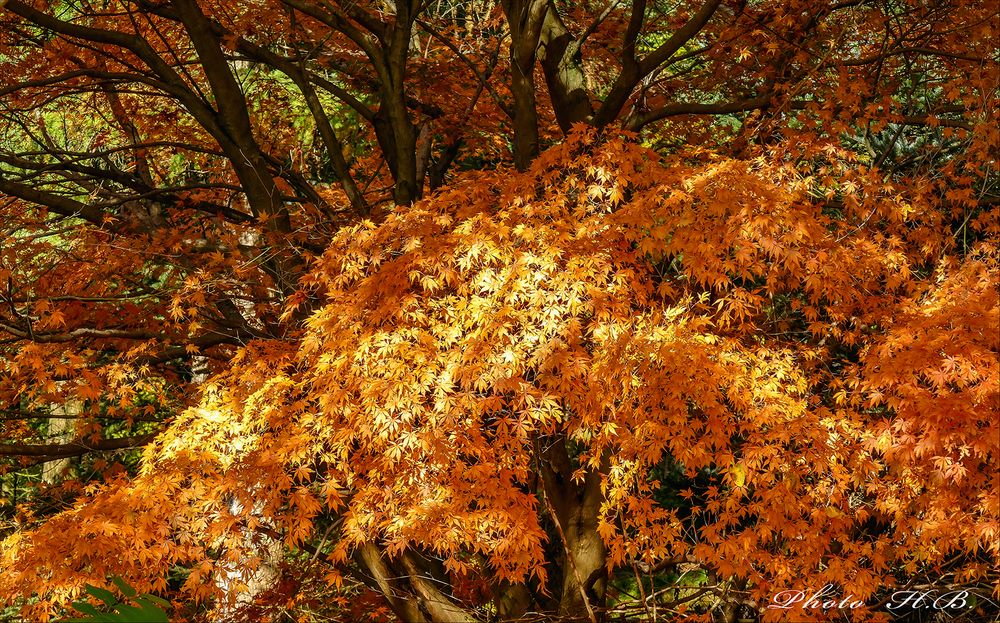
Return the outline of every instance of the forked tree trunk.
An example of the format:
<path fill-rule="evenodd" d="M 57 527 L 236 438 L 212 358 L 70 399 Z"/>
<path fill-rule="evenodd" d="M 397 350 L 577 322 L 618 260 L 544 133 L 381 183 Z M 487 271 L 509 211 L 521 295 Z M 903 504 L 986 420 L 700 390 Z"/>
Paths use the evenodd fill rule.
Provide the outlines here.
<path fill-rule="evenodd" d="M 563 436 L 555 436 L 535 446 L 541 490 L 540 509 L 553 529 L 554 554 L 547 563 L 553 584 L 540 591 L 540 587 L 498 581 L 491 586 L 492 605 L 495 613 L 490 619 L 502 622 L 518 621 L 530 613 L 546 614 L 552 621 L 599 623 L 605 599 L 607 551 L 597 529 L 603 495 L 600 484 L 608 463 L 603 460 L 600 469 L 588 469 L 582 482 L 573 482 L 574 464 Z M 391 558 L 377 544 L 368 543 L 355 550 L 355 561 L 362 569 L 362 576 L 369 587 L 381 593 L 398 619 L 406 623 L 473 623 L 480 620 L 476 612 L 449 595 L 449 576 L 417 552 L 409 551 Z"/>
<path fill-rule="evenodd" d="M 447 585 L 447 576 L 413 552 L 408 551 L 391 560 L 383 550 L 373 543 L 366 543 L 358 548 L 355 554 L 355 560 L 364 569 L 370 587 L 380 592 L 399 620 L 408 623 L 476 623 L 478 619 L 471 611 L 458 603 L 441 589 Z"/>
<path fill-rule="evenodd" d="M 563 553 L 559 562 L 562 578 L 558 615 L 568 620 L 597 622 L 597 611 L 603 603 L 606 585 L 606 549 L 597 529 L 600 509 L 603 498 L 600 485 L 605 465 L 599 470 L 588 469 L 582 483 L 572 481 L 574 469 L 564 435 L 544 443 L 544 450 L 539 451 L 539 468 L 546 506 L 560 540 Z"/>

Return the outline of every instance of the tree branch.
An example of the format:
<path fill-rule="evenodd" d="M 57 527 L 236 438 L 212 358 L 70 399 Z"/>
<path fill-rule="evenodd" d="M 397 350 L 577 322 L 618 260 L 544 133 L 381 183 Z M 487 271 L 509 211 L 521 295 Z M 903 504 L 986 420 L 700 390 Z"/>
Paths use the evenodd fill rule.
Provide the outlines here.
<path fill-rule="evenodd" d="M 105 451 L 127 449 L 139 447 L 147 444 L 154 439 L 157 433 L 90 442 L 81 440 L 63 444 L 0 444 L 0 456 L 13 456 L 59 458 L 79 456 L 97 451 Z"/>
<path fill-rule="evenodd" d="M 39 205 L 43 206 L 52 212 L 68 217 L 80 218 L 98 226 L 104 226 L 111 215 L 91 205 L 45 191 L 39 190 L 35 187 L 5 179 L 0 176 L 0 193 Z"/>
<path fill-rule="evenodd" d="M 622 71 L 616 79 L 603 103 L 595 114 L 594 125 L 599 128 L 605 127 L 617 118 L 637 84 L 646 76 L 668 61 L 682 46 L 698 34 L 709 21 L 721 4 L 721 0 L 708 0 L 684 25 L 676 31 L 663 43 L 641 60 L 635 61 L 633 56 L 626 55 Z M 634 2 L 633 13 L 626 35 L 626 47 L 634 48 L 634 38 L 638 36 L 638 30 L 641 26 L 641 16 L 637 16 L 636 11 L 645 8 L 645 2 Z M 634 37 L 630 45 L 629 37 Z"/>

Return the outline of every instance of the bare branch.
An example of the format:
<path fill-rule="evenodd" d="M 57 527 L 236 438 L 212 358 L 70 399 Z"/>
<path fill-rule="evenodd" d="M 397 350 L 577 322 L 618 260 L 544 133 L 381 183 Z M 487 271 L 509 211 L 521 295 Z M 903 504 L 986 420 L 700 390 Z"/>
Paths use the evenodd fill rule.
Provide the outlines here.
<path fill-rule="evenodd" d="M 61 458 L 80 456 L 94 452 L 128 449 L 144 446 L 155 438 L 156 433 L 91 442 L 80 440 L 64 444 L 0 444 L 0 456 L 11 456 Z"/>

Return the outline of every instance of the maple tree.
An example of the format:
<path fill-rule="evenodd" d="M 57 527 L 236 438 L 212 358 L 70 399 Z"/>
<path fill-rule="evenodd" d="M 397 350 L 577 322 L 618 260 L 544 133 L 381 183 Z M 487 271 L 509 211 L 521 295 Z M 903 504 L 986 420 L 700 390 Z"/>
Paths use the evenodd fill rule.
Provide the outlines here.
<path fill-rule="evenodd" d="M 988 1 L 465 1 L 0 0 L 0 397 L 5 518 L 0 598 L 32 620 L 59 617 L 86 591 L 117 604 L 100 586 L 169 597 L 179 620 L 399 620 L 411 622 L 546 620 L 877 620 L 893 589 L 931 586 L 975 591 L 956 613 L 972 621 L 995 616 L 1000 580 L 1000 255 L 997 5 Z M 776 592 L 828 586 L 863 603 L 858 609 L 767 609 Z"/>

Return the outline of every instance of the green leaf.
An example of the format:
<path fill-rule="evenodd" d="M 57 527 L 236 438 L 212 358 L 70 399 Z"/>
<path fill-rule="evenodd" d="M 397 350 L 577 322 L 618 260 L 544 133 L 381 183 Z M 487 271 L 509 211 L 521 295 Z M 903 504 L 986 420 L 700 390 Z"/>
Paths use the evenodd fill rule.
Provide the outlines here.
<path fill-rule="evenodd" d="M 114 576 L 110 578 L 113 584 L 126 596 L 132 598 L 137 596 L 137 591 L 119 576 Z"/>
<path fill-rule="evenodd" d="M 114 594 L 107 590 L 88 584 L 85 587 L 85 591 L 89 594 L 105 603 L 108 606 L 114 606 L 118 601 Z"/>
<path fill-rule="evenodd" d="M 140 594 L 119 576 L 111 577 L 111 581 L 132 603 L 119 602 L 113 593 L 105 589 L 87 584 L 84 589 L 87 593 L 103 602 L 112 612 L 102 612 L 91 603 L 84 601 L 74 602 L 71 607 L 88 616 L 62 620 L 62 623 L 169 623 L 169 619 L 164 609 L 170 606 L 170 602 L 151 594 Z"/>
<path fill-rule="evenodd" d="M 64 619 L 59 623 L 115 623 L 116 619 L 110 614 L 101 613 L 88 604 L 93 611 L 79 608 L 75 603 L 74 608 L 86 613 L 89 616 L 68 619 Z"/>
<path fill-rule="evenodd" d="M 166 608 L 171 606 L 171 602 L 165 599 L 159 597 L 155 595 L 144 593 L 140 598 L 152 602 L 158 606 Z"/>
<path fill-rule="evenodd" d="M 96 607 L 89 603 L 80 601 L 82 602 L 75 602 L 71 604 L 74 609 L 84 614 L 94 616 L 101 614 Z"/>
<path fill-rule="evenodd" d="M 157 615 L 155 611 L 151 613 L 141 608 L 125 604 L 120 604 L 116 607 L 116 611 L 112 616 L 114 621 L 122 623 L 157 623 L 159 622 L 149 617 Z"/>
<path fill-rule="evenodd" d="M 170 623 L 166 614 L 156 603 L 148 598 L 153 596 L 144 595 L 134 599 L 134 602 L 140 606 L 144 617 L 143 620 L 149 623 Z"/>

